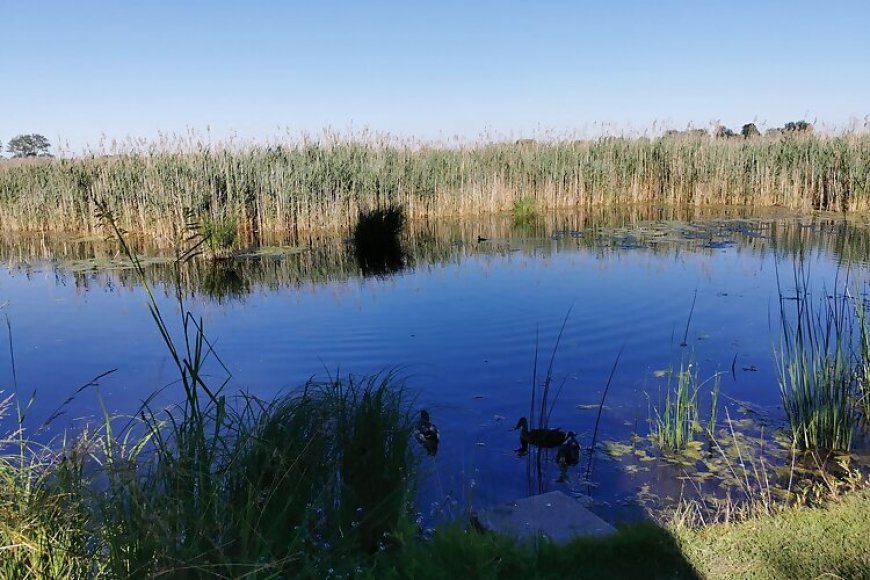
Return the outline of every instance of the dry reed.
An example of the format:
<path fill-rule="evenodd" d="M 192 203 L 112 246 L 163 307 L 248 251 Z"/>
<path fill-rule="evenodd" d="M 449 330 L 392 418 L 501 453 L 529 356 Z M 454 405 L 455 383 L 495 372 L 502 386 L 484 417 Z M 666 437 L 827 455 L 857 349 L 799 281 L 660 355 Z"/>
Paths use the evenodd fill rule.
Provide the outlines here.
<path fill-rule="evenodd" d="M 538 209 L 583 208 L 643 203 L 766 207 L 779 206 L 800 210 L 864 211 L 870 208 L 870 134 L 851 133 L 833 136 L 797 135 L 744 139 L 724 139 L 682 135 L 657 138 L 602 138 L 598 140 L 479 144 L 442 147 L 362 136 L 264 147 L 201 146 L 192 150 L 167 151 L 159 147 L 134 153 L 53 160 L 30 164 L 0 163 L 0 228 L 6 231 L 60 231 L 92 234 L 100 229 L 94 215 L 94 199 L 106 201 L 123 229 L 166 243 L 182 237 L 187 209 L 200 218 L 234 221 L 240 239 L 257 239 L 261 233 L 285 233 L 297 236 L 307 232 L 349 231 L 360 211 L 401 204 L 409 219 L 478 215 L 511 210 L 516 203 L 534 203 Z"/>

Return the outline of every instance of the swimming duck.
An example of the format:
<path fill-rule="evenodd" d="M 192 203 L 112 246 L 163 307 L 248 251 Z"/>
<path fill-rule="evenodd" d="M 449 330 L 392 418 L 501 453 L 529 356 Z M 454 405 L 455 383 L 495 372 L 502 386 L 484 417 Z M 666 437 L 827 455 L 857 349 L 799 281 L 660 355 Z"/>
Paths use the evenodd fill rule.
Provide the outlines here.
<path fill-rule="evenodd" d="M 517 452 L 526 452 L 529 444 L 533 445 L 540 448 L 554 448 L 560 446 L 566 439 L 566 434 L 560 429 L 550 429 L 538 428 L 529 430 L 527 418 L 521 416 L 514 430 L 521 429 L 520 435 L 521 449 Z"/>
<path fill-rule="evenodd" d="M 425 409 L 420 411 L 420 416 L 417 429 L 416 438 L 426 450 L 428 454 L 434 456 L 437 452 L 440 439 L 439 433 L 437 427 L 431 422 L 429 413 Z"/>
<path fill-rule="evenodd" d="M 577 434 L 573 431 L 568 431 L 563 442 L 559 447 L 557 452 L 556 459 L 557 463 L 562 467 L 574 466 L 579 463 L 581 450 L 580 445 L 577 439 Z"/>

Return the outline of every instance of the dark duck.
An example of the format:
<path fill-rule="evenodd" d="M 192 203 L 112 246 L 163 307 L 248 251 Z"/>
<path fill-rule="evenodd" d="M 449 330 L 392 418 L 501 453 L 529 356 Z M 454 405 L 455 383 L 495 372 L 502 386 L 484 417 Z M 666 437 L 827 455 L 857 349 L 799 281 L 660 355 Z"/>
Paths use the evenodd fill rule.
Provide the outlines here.
<path fill-rule="evenodd" d="M 565 468 L 577 465 L 580 460 L 581 448 L 576 433 L 572 431 L 568 431 L 563 442 L 559 446 L 556 457 L 556 461 L 560 466 Z"/>
<path fill-rule="evenodd" d="M 421 410 L 417 430 L 415 437 L 426 450 L 428 454 L 434 456 L 437 452 L 440 439 L 439 433 L 437 427 L 431 421 L 429 413 L 425 410 Z"/>
<path fill-rule="evenodd" d="M 521 446 L 516 453 L 525 454 L 528 450 L 528 446 L 532 445 L 539 448 L 555 448 L 560 446 L 566 439 L 566 434 L 562 430 L 557 428 L 553 429 L 540 428 L 530 429 L 527 418 L 521 416 L 514 430 L 520 430 L 520 438 Z"/>

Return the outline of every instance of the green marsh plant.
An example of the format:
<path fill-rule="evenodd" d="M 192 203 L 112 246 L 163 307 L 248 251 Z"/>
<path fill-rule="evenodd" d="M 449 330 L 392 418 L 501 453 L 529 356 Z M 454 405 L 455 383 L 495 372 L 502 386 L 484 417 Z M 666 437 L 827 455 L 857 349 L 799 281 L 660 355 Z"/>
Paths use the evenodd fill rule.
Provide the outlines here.
<path fill-rule="evenodd" d="M 720 374 L 716 373 L 709 379 L 700 382 L 697 367 L 693 359 L 682 363 L 676 372 L 672 371 L 667 373 L 668 379 L 665 392 L 665 398 L 660 407 L 655 407 L 653 411 L 651 434 L 653 441 L 658 448 L 663 451 L 676 453 L 687 449 L 690 444 L 696 440 L 698 434 L 705 433 L 712 437 L 718 418 L 718 404 L 720 384 Z M 709 384 L 710 409 L 704 425 L 700 399 L 701 390 Z"/>
<path fill-rule="evenodd" d="M 854 308 L 859 328 L 859 334 L 858 371 L 857 376 L 859 404 L 865 427 L 870 426 L 870 323 L 867 298 L 858 293 L 853 299 Z"/>
<path fill-rule="evenodd" d="M 217 218 L 206 217 L 202 219 L 200 226 L 202 238 L 208 251 L 208 256 L 214 259 L 219 259 L 226 258 L 230 256 L 237 239 L 237 232 L 235 220 L 229 217 Z"/>
<path fill-rule="evenodd" d="M 518 224 L 526 224 L 535 220 L 538 215 L 538 211 L 535 199 L 530 197 L 524 197 L 513 202 L 512 211 L 514 222 Z"/>
<path fill-rule="evenodd" d="M 815 450 L 850 452 L 857 419 L 855 411 L 859 378 L 853 365 L 854 331 L 854 316 L 844 295 L 829 296 L 824 291 L 818 299 L 813 298 L 807 269 L 802 261 L 794 265 L 794 296 L 785 297 L 780 289 L 781 338 L 776 353 L 780 392 L 786 416 L 797 447 L 804 450 Z M 789 301 L 794 304 L 793 314 L 788 312 L 786 305 Z"/>

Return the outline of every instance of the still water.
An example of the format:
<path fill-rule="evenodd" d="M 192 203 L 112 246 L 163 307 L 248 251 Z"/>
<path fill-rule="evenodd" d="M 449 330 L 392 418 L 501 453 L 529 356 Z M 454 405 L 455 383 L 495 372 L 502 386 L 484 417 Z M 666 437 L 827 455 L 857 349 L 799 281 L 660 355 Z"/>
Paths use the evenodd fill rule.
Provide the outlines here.
<path fill-rule="evenodd" d="M 562 483 L 551 456 L 542 457 L 543 473 L 532 475 L 535 457 L 517 458 L 518 434 L 511 430 L 520 416 L 528 416 L 533 373 L 540 386 L 552 359 L 553 406 L 550 425 L 576 431 L 584 448 L 590 445 L 603 392 L 619 355 L 600 419 L 597 441 L 629 441 L 634 433 L 644 437 L 668 380 L 664 371 L 692 357 L 701 379 L 720 373 L 722 406 L 736 416 L 749 408 L 775 426 L 782 420 L 773 351 L 778 342 L 779 308 L 778 272 L 784 296 L 793 293 L 792 264 L 804 259 L 816 288 L 831 288 L 847 269 L 853 281 L 866 280 L 870 233 L 866 221 L 829 216 L 699 214 L 650 208 L 633 214 L 551 215 L 530 224 L 513 224 L 509 218 L 490 217 L 470 223 L 410 224 L 403 268 L 390 275 L 364 276 L 344 239 L 296 240 L 292 248 L 274 248 L 225 263 L 196 262 L 184 267 L 181 286 L 187 308 L 202 319 L 208 336 L 231 376 L 227 389 L 265 396 L 297 387 L 310 378 L 391 371 L 404 378 L 418 408 L 427 408 L 442 434 L 438 456 L 423 458 L 424 514 L 437 515 L 553 489 L 592 494 L 601 513 L 615 516 L 644 484 L 666 496 L 680 493 L 676 471 L 658 463 L 634 472 L 596 451 L 589 480 L 583 483 L 589 453 Z M 44 438 L 99 417 L 102 404 L 110 413 L 134 413 L 141 401 L 160 388 L 160 403 L 179 399 L 173 368 L 147 307 L 143 289 L 109 246 L 67 240 L 7 239 L 1 249 L 0 302 L 9 324 L 14 361 L 5 345 L 0 360 L 0 389 L 34 397 L 26 422 L 33 429 L 61 409 Z M 179 313 L 171 265 L 157 260 L 147 269 L 165 317 L 173 327 Z M 213 385 L 222 383 L 227 373 L 213 363 Z M 99 374 L 115 369 L 112 373 L 67 399 Z"/>

